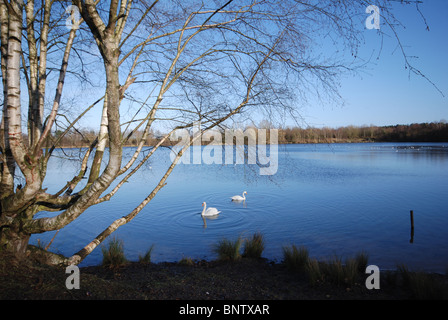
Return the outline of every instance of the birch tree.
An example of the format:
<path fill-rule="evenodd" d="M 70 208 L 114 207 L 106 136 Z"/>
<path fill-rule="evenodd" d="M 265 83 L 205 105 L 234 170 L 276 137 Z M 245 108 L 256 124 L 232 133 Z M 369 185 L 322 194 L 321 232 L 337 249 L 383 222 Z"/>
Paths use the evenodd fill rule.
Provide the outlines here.
<path fill-rule="evenodd" d="M 37 250 L 28 244 L 30 235 L 58 230 L 71 223 L 90 207 L 105 201 L 113 201 L 121 186 L 128 181 L 176 130 L 192 127 L 194 123 L 201 122 L 203 130 L 226 126 L 233 117 L 263 112 L 269 115 L 296 116 L 299 105 L 310 95 L 338 97 L 337 82 L 339 74 L 356 69 L 358 48 L 362 43 L 367 2 L 363 1 L 223 0 L 206 1 L 146 0 L 76 0 L 70 1 L 0 0 L 1 47 L 1 72 L 3 91 L 1 128 L 0 237 L 0 251 L 10 252 L 19 259 Z M 96 126 L 98 135 L 80 155 L 79 170 L 70 181 L 61 183 L 59 192 L 48 193 L 44 181 L 48 163 L 63 136 L 69 133 L 92 108 L 102 108 L 102 115 Z M 156 186 L 134 209 L 98 231 L 98 235 L 88 243 L 80 244 L 80 250 L 67 257 L 49 254 L 48 263 L 78 264 L 119 227 L 131 221 L 156 195 L 189 145 L 181 149 Z M 71 117 L 61 109 L 68 77 L 78 77 L 87 87 L 100 68 L 102 82 L 101 91 L 81 108 L 78 115 Z M 164 123 L 170 130 L 145 154 L 141 153 L 148 135 L 157 123 Z M 382 27 L 397 36 L 394 17 L 387 1 L 377 1 L 381 14 Z M 123 158 L 123 146 L 138 130 L 144 130 L 131 157 Z M 335 41 L 344 55 L 338 56 L 335 51 L 316 51 L 315 44 Z M 131 120 L 124 120 L 121 113 L 126 102 L 138 106 Z M 53 136 L 59 119 L 67 119 L 67 128 Z M 412 68 L 403 50 L 404 64 L 413 72 L 422 75 L 419 70 Z M 56 213 L 53 217 L 36 217 L 40 211 L 52 211 Z M 92 54 L 92 48 L 98 51 L 98 55 Z"/>

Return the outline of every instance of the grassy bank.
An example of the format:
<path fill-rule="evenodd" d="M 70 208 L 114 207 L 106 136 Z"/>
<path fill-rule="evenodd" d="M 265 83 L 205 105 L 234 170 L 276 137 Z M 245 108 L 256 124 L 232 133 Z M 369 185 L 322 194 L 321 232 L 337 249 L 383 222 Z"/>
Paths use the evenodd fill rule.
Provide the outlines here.
<path fill-rule="evenodd" d="M 381 271 L 379 289 L 367 289 L 365 268 L 368 263 L 368 256 L 364 253 L 360 253 L 354 257 L 343 260 L 337 256 L 325 261 L 318 261 L 310 257 L 307 248 L 293 246 L 283 248 L 284 260 L 279 264 L 260 257 L 265 245 L 261 235 L 255 235 L 250 239 L 224 240 L 214 246 L 219 259 L 212 261 L 199 261 L 186 257 L 175 263 L 151 263 L 152 246 L 137 262 L 126 261 L 120 240 L 115 239 L 103 248 L 103 265 L 80 268 L 80 289 L 68 290 L 65 285 L 68 275 L 64 268 L 50 267 L 29 261 L 20 264 L 14 263 L 5 257 L 0 259 L 0 299 L 49 299 L 82 300 L 86 299 L 185 300 L 310 300 L 347 299 L 353 300 L 378 299 L 386 300 L 407 299 L 448 299 L 448 279 L 446 275 L 410 271 L 406 266 L 399 266 L 393 271 Z"/>

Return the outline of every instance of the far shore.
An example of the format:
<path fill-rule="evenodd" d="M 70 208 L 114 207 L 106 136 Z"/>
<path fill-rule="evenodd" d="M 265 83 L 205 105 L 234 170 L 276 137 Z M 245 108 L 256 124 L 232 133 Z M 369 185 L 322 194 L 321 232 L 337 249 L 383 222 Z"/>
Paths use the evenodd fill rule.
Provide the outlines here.
<path fill-rule="evenodd" d="M 306 145 L 319 144 L 323 145 L 328 144 L 365 144 L 372 143 L 370 144 L 381 143 L 388 143 L 392 144 L 397 143 L 402 143 L 404 144 L 409 143 L 416 144 L 420 143 L 424 144 L 437 143 L 448 143 L 448 139 L 445 141 L 382 141 L 360 140 L 343 140 L 321 141 L 316 142 L 310 141 L 298 143 L 292 143 L 288 142 L 278 143 L 279 146 L 284 145 Z M 65 145 L 56 148 L 58 149 L 70 149 L 87 148 L 90 146 L 86 144 L 87 145 Z M 126 144 L 122 146 L 125 148 L 136 148 L 138 145 L 130 144 Z M 208 143 L 210 144 L 204 144 L 201 146 L 212 145 L 219 145 L 226 146 L 230 144 Z M 176 145 L 167 143 L 161 145 L 164 147 L 172 147 Z M 144 147 L 154 147 L 157 143 L 153 144 L 144 144 L 143 148 Z M 270 145 L 267 142 L 266 145 Z"/>
<path fill-rule="evenodd" d="M 415 123 L 403 125 L 398 125 L 376 126 L 372 125 L 356 126 L 350 125 L 336 128 L 326 127 L 317 128 L 313 127 L 302 128 L 298 127 L 275 128 L 269 126 L 260 128 L 249 126 L 244 129 L 236 130 L 229 129 L 229 134 L 242 134 L 246 137 L 260 134 L 260 136 L 265 137 L 266 144 L 269 144 L 270 138 L 271 130 L 275 130 L 274 134 L 276 135 L 278 144 L 322 144 L 345 143 L 369 143 L 382 142 L 400 143 L 407 142 L 411 143 L 442 142 L 448 142 L 448 124 L 444 119 L 438 122 L 422 123 Z M 93 130 L 89 129 L 81 130 L 76 132 L 64 133 L 60 131 L 56 132 L 54 138 L 58 137 L 59 143 L 57 148 L 82 148 L 89 147 L 91 142 L 95 140 L 97 133 Z M 144 133 L 139 131 L 135 131 L 124 143 L 124 147 L 136 147 Z M 165 134 L 158 132 L 155 133 L 151 132 L 145 143 L 145 147 L 150 147 L 156 145 Z M 208 144 L 211 139 L 213 143 L 222 144 L 223 135 L 227 134 L 227 132 L 214 131 L 218 135 L 209 137 L 204 137 L 207 141 L 201 144 Z M 167 146 L 177 145 L 177 141 L 168 140 L 162 145 Z M 234 144 L 238 141 L 234 138 Z M 215 138 L 221 141 L 214 141 Z M 64 134 L 62 138 L 59 135 Z"/>

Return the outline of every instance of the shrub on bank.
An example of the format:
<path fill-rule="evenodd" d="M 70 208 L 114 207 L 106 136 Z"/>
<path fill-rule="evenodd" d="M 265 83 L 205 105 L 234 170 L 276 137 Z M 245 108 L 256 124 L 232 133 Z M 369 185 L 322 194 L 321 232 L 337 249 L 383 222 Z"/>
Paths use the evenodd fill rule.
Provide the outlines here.
<path fill-rule="evenodd" d="M 127 259 L 125 258 L 124 251 L 123 241 L 115 237 L 109 241 L 108 246 L 103 246 L 102 249 L 103 258 L 102 262 L 102 266 L 111 269 L 115 269 L 121 267 L 127 263 Z"/>

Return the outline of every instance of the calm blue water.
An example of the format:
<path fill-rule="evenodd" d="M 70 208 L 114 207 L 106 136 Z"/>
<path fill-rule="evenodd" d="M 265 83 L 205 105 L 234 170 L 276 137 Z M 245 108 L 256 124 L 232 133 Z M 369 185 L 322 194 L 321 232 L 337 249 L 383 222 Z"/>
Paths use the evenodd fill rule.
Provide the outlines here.
<path fill-rule="evenodd" d="M 272 176 L 260 176 L 258 167 L 251 165 L 179 164 L 169 178 L 168 183 L 134 220 L 119 229 L 113 234 L 123 240 L 127 258 L 136 261 L 151 245 L 155 245 L 152 257 L 154 262 L 179 260 L 183 257 L 212 260 L 216 257 L 211 248 L 221 238 L 236 239 L 239 235 L 248 236 L 259 230 L 265 237 L 266 247 L 263 256 L 274 261 L 282 260 L 282 246 L 293 244 L 307 246 L 311 256 L 322 259 L 338 256 L 345 258 L 362 251 L 369 254 L 369 264 L 375 264 L 384 269 L 394 268 L 402 262 L 412 269 L 445 272 L 448 266 L 448 144 L 398 143 L 290 145 L 279 146 L 278 172 Z M 113 200 L 89 209 L 78 219 L 60 231 L 50 249 L 68 256 L 75 253 L 116 219 L 130 212 L 149 194 L 170 162 L 167 149 L 155 154 L 152 161 L 119 192 Z M 49 166 L 46 182 L 50 192 L 55 191 L 73 176 L 77 169 L 77 163 L 55 158 Z M 203 201 L 223 212 L 215 219 L 207 219 L 205 224 L 200 214 Z M 81 265 L 100 264 L 102 257 L 101 249 L 97 248 Z M 243 203 L 232 203 L 229 197 L 248 191 L 247 200 Z M 55 233 L 34 235 L 31 242 L 36 243 L 39 238 L 47 244 Z M 415 232 L 411 244 L 410 210 L 414 211 Z"/>

